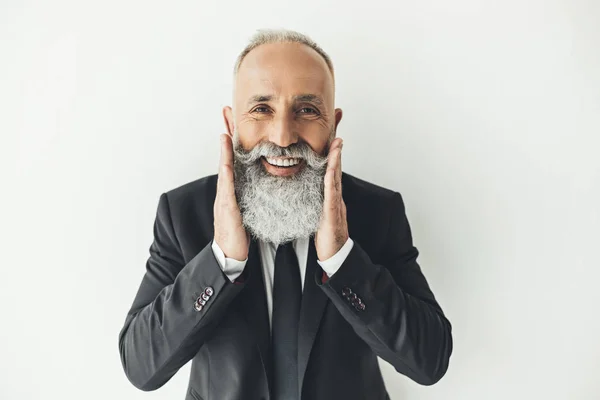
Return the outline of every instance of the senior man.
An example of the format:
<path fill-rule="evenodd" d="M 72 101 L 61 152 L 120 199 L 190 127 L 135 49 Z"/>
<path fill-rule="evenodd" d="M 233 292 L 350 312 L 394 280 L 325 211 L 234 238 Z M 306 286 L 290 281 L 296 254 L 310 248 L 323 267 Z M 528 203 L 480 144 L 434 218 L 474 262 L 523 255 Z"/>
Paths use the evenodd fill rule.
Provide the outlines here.
<path fill-rule="evenodd" d="M 267 399 L 276 400 L 389 399 L 377 360 L 378 356 L 390 363 L 399 373 L 423 385 L 433 385 L 446 373 L 452 351 L 451 325 L 434 296 L 416 260 L 417 254 L 401 194 L 342 172 L 342 140 L 335 135 L 343 110 L 334 107 L 334 70 L 329 56 L 307 36 L 290 30 L 259 30 L 235 63 L 233 106 L 222 109 L 227 133 L 221 135 L 219 174 L 209 175 L 161 194 L 145 274 L 119 335 L 119 350 L 126 377 L 139 389 L 149 391 L 162 387 L 183 365 L 192 360 L 186 399 Z"/>

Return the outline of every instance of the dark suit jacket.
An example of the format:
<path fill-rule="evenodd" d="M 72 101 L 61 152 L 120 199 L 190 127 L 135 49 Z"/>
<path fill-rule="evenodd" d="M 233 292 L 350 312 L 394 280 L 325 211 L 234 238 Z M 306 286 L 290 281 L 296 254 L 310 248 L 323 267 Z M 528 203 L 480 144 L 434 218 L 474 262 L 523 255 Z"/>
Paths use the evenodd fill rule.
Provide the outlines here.
<path fill-rule="evenodd" d="M 348 228 L 355 245 L 339 269 L 329 280 L 318 264 L 314 243 L 310 239 L 299 325 L 299 391 L 303 400 L 361 399 L 376 400 L 389 399 L 377 360 L 378 356 L 390 363 L 396 371 L 423 385 L 435 384 L 446 373 L 453 345 L 450 322 L 446 319 L 417 263 L 418 250 L 413 246 L 411 232 L 400 193 L 369 183 L 343 172 L 342 195 L 347 207 Z M 220 268 L 211 248 L 213 237 L 213 208 L 216 191 L 217 175 L 209 175 L 160 195 L 154 228 L 154 239 L 143 279 L 119 335 L 119 350 L 126 377 L 139 389 L 148 391 L 160 388 L 188 361 L 193 360 L 186 400 L 272 399 L 269 393 L 272 374 L 269 351 L 269 322 L 257 241 L 252 240 L 248 260 L 243 273 L 233 284 Z M 207 287 L 212 288 L 212 294 L 199 312 L 193 305 Z"/>

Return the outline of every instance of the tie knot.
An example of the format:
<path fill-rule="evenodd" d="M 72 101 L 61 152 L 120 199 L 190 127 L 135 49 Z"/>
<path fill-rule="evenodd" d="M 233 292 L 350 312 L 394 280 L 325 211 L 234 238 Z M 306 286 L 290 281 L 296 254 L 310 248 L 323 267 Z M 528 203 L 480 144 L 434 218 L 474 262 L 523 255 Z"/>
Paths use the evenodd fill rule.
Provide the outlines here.
<path fill-rule="evenodd" d="M 283 253 L 290 254 L 294 251 L 292 241 L 284 243 L 278 245 L 276 253 Z"/>

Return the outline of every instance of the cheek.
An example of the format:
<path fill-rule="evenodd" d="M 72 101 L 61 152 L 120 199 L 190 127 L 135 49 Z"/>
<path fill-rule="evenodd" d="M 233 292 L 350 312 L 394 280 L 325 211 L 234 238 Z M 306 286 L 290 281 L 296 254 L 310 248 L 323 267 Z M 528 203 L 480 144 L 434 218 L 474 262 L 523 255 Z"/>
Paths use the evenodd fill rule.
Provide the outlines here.
<path fill-rule="evenodd" d="M 328 137 L 320 135 L 305 135 L 301 137 L 312 149 L 312 150 L 320 155 L 323 155 L 326 149 L 327 145 L 327 141 Z"/>
<path fill-rule="evenodd" d="M 303 140 L 308 143 L 313 150 L 321 156 L 326 150 L 328 145 L 328 141 L 331 134 L 331 129 L 321 123 L 321 121 L 311 121 L 303 125 L 298 125 L 298 133 Z"/>
<path fill-rule="evenodd" d="M 238 130 L 239 139 L 244 149 L 249 150 L 256 146 L 263 138 L 261 133 L 265 130 L 260 128 L 259 124 L 240 127 Z"/>

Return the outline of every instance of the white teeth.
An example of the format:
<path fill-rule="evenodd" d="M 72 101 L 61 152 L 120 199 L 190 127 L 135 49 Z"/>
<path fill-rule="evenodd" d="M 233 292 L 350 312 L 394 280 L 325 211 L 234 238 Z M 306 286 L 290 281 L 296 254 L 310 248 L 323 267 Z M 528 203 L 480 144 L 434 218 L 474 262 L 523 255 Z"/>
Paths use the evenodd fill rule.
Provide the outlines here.
<path fill-rule="evenodd" d="M 296 158 L 289 158 L 285 159 L 277 158 L 278 159 L 272 158 L 266 158 L 267 162 L 272 165 L 287 167 L 296 165 L 300 163 L 300 159 Z"/>

